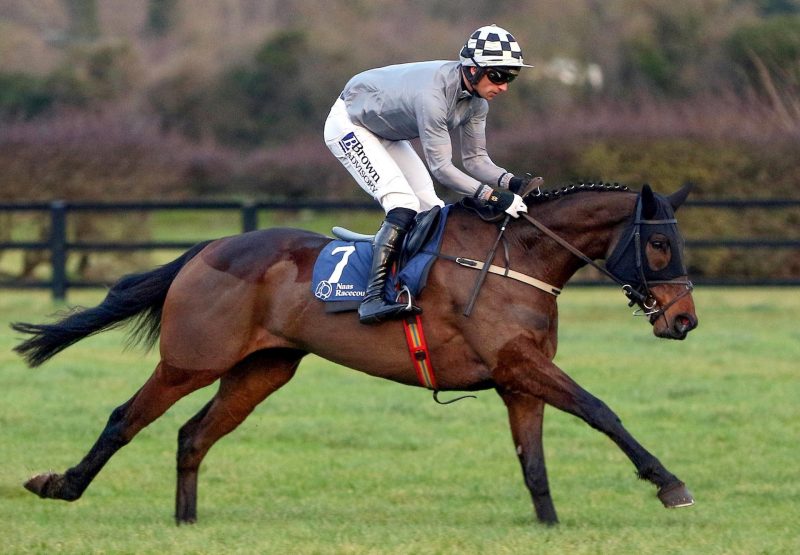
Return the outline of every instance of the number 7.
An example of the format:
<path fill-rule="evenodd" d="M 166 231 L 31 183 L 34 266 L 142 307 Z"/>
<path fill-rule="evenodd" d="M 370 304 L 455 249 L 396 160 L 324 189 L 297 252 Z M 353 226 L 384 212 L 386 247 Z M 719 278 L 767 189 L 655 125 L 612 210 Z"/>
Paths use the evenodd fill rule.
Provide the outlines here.
<path fill-rule="evenodd" d="M 332 250 L 330 254 L 344 253 L 342 258 L 335 267 L 333 272 L 327 281 L 330 283 L 338 283 L 352 253 L 356 250 L 355 246 L 351 245 L 347 246 L 338 247 Z"/>

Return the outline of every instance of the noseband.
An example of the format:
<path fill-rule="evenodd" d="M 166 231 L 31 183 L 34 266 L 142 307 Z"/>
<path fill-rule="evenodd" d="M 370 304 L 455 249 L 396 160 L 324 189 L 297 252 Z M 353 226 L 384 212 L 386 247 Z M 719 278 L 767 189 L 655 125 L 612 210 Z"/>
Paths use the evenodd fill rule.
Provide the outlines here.
<path fill-rule="evenodd" d="M 639 291 L 634 292 L 630 289 L 631 285 L 625 284 L 622 287 L 624 293 L 629 300 L 628 306 L 631 307 L 636 304 L 640 307 L 633 312 L 633 316 L 648 316 L 651 323 L 661 316 L 673 305 L 679 300 L 691 293 L 694 288 L 693 283 L 689 280 L 680 280 L 668 281 L 664 280 L 650 283 L 666 283 L 681 284 L 685 285 L 685 290 L 677 295 L 664 305 L 660 305 L 650 290 L 646 289 L 644 295 Z"/>

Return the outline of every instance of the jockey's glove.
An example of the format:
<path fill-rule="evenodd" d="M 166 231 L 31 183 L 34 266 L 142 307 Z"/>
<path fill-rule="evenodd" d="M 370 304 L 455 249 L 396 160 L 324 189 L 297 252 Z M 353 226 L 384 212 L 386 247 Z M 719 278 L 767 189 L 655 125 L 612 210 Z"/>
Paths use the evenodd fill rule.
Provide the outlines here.
<path fill-rule="evenodd" d="M 506 171 L 498 180 L 498 186 L 503 189 L 508 189 L 513 193 L 518 194 L 525 189 L 533 178 L 532 174 L 528 173 L 522 176 L 516 176 Z"/>
<path fill-rule="evenodd" d="M 485 201 L 487 204 L 505 212 L 513 217 L 517 218 L 521 212 L 527 212 L 527 207 L 522 198 L 517 194 L 505 189 L 494 189 L 487 185 L 481 185 L 475 195 L 476 198 Z"/>

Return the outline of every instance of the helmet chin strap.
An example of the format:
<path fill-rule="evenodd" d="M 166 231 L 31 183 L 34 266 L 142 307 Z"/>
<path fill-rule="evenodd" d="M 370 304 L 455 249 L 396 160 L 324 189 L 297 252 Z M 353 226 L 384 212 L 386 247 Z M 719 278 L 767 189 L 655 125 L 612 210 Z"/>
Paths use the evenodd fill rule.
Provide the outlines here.
<path fill-rule="evenodd" d="M 482 98 L 478 92 L 476 86 L 485 73 L 485 69 L 477 64 L 477 63 L 472 56 L 471 59 L 475 65 L 475 72 L 471 73 L 468 68 L 471 67 L 462 65 L 462 73 L 471 86 L 472 90 L 470 91 L 473 96 Z"/>

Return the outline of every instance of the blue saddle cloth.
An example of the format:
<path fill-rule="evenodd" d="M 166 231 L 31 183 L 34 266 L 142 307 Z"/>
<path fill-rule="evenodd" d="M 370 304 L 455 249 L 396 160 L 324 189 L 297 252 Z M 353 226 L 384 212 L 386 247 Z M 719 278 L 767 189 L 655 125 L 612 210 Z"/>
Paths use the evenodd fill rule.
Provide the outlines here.
<path fill-rule="evenodd" d="M 311 290 L 315 297 L 329 304 L 327 310 L 335 312 L 355 309 L 364 298 L 372 259 L 372 246 L 370 242 L 364 241 L 351 242 L 339 240 L 333 240 L 322 249 L 315 263 L 311 285 Z M 412 296 L 417 296 L 423 289 L 427 280 L 428 273 L 439 251 L 442 236 L 450 205 L 443 208 L 435 231 L 414 256 L 404 263 L 397 273 L 389 276 L 383 296 L 394 301 L 398 290 L 404 286 L 408 288 Z"/>

